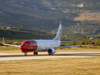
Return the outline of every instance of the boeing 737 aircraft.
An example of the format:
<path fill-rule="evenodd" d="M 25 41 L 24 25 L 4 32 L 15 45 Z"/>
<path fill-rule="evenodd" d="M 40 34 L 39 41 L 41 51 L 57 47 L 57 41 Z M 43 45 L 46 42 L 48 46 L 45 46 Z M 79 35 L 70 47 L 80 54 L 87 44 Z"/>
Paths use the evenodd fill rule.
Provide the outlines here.
<path fill-rule="evenodd" d="M 56 35 L 56 37 L 52 40 L 27 40 L 23 41 L 21 45 L 17 45 L 7 44 L 4 43 L 4 37 L 3 40 L 3 45 L 11 46 L 20 47 L 22 53 L 23 51 L 24 55 L 27 55 L 28 52 L 35 52 L 32 54 L 37 55 L 38 55 L 38 52 L 45 51 L 47 51 L 49 55 L 53 55 L 56 51 L 57 48 L 65 48 L 76 47 L 89 46 L 93 46 L 91 45 L 83 45 L 69 46 L 60 46 L 61 42 L 60 40 L 62 28 L 62 23 L 61 21 Z"/>

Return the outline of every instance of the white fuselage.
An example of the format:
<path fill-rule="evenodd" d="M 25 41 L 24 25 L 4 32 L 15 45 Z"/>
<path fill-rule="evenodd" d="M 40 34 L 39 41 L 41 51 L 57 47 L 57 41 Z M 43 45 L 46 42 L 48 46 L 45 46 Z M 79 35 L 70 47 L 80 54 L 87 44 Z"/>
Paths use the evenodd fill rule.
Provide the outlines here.
<path fill-rule="evenodd" d="M 60 46 L 60 42 L 62 41 L 49 40 L 34 40 L 37 42 L 37 46 L 38 46 L 36 51 L 38 51 L 47 50 L 48 48 L 59 47 Z"/>

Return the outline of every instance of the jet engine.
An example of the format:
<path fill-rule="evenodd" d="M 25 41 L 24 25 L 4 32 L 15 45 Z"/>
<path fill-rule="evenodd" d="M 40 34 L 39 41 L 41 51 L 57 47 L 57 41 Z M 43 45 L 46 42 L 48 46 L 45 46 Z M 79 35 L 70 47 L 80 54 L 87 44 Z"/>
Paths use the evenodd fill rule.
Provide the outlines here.
<path fill-rule="evenodd" d="M 49 50 L 48 48 L 48 53 L 49 55 L 53 55 L 56 51 L 54 48 L 50 48 Z"/>

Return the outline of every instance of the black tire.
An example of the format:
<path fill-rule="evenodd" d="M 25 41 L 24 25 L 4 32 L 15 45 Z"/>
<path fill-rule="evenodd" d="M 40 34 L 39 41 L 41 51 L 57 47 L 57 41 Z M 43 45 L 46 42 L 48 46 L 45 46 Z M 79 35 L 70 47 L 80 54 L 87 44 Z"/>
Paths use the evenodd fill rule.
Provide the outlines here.
<path fill-rule="evenodd" d="M 24 53 L 24 56 L 27 56 L 27 53 Z"/>
<path fill-rule="evenodd" d="M 36 52 L 36 55 L 38 55 L 38 52 Z"/>
<path fill-rule="evenodd" d="M 38 55 L 38 52 L 34 52 L 34 55 Z"/>

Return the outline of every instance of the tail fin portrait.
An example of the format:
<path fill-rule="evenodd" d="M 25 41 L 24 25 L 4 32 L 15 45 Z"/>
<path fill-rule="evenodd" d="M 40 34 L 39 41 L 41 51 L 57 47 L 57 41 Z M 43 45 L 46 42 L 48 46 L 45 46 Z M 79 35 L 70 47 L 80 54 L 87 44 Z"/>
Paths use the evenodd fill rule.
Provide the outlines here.
<path fill-rule="evenodd" d="M 57 32 L 56 37 L 52 40 L 59 40 L 60 41 L 62 28 L 62 21 L 61 21 Z"/>

